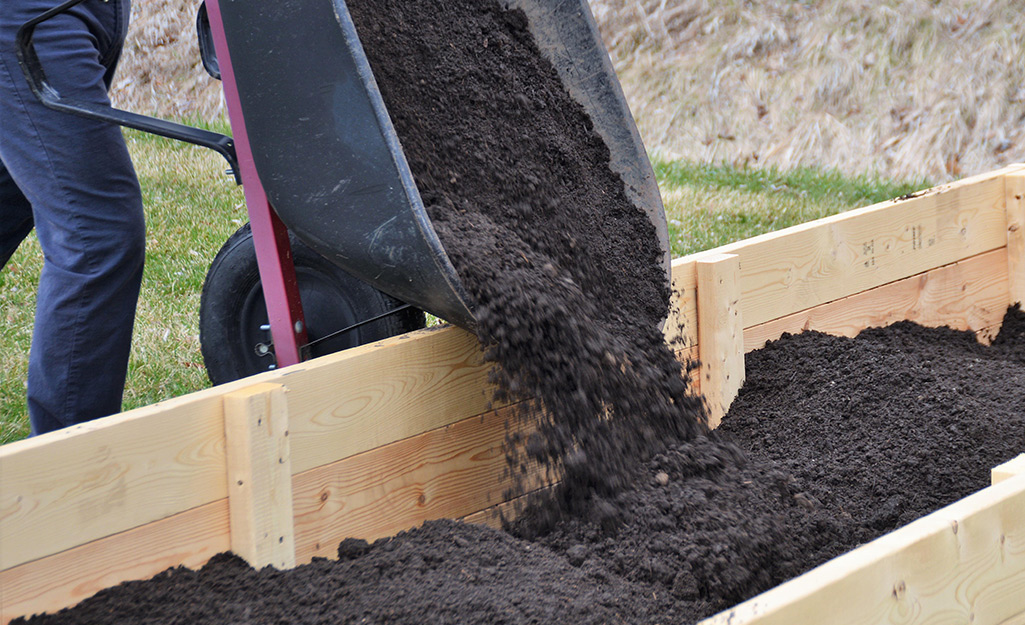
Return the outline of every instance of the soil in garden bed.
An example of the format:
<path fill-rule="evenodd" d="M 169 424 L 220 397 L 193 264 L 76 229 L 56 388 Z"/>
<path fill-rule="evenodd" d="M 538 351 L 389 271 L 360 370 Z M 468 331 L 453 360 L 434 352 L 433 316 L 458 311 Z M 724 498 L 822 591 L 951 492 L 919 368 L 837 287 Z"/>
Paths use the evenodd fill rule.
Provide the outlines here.
<path fill-rule="evenodd" d="M 37 622 L 88 623 L 648 623 L 685 622 L 716 612 L 896 526 L 987 485 L 989 467 L 1016 454 L 1025 444 L 1021 314 L 1013 311 L 995 348 L 980 347 L 969 334 L 900 324 L 847 340 L 814 333 L 784 338 L 748 356 L 748 381 L 719 432 L 705 435 L 700 404 L 688 394 L 684 374 L 656 328 L 669 300 L 659 264 L 661 253 L 648 218 L 625 198 L 621 181 L 608 168 L 608 151 L 527 36 L 521 15 L 487 1 L 348 0 L 354 18 L 432 219 L 465 284 L 478 301 L 479 338 L 502 369 L 497 381 L 507 395 L 540 397 L 548 414 L 526 449 L 533 458 L 561 467 L 567 479 L 549 508 L 535 508 L 507 532 L 442 520 L 376 543 L 344 541 L 337 561 L 320 560 L 292 571 L 254 571 L 233 556 L 219 555 L 200 571 L 179 569 L 102 592 L 74 609 Z"/>
<path fill-rule="evenodd" d="M 1025 443 L 1025 314 L 1011 309 L 992 347 L 978 345 L 973 334 L 901 323 L 848 339 L 811 332 L 782 338 L 748 355 L 746 384 L 714 437 L 675 445 L 633 469 L 630 488 L 620 492 L 618 502 L 631 511 L 615 528 L 579 520 L 562 521 L 546 536 L 528 541 L 506 532 L 441 520 L 372 544 L 353 539 L 341 543 L 338 561 L 321 559 L 291 571 L 253 570 L 231 555 L 218 556 L 201 570 L 173 569 L 154 578 L 109 589 L 61 614 L 31 620 L 35 623 L 410 623 L 646 623 L 689 622 L 716 612 L 989 484 L 989 468 L 1019 454 Z"/>

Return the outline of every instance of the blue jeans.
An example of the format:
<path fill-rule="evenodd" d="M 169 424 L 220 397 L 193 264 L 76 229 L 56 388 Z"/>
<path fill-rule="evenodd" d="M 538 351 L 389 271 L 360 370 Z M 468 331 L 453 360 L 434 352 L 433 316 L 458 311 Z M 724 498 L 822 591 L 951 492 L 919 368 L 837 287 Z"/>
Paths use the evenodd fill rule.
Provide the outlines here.
<path fill-rule="evenodd" d="M 33 435 L 119 412 L 143 267 L 145 230 L 140 188 L 119 127 L 49 110 L 32 95 L 16 60 L 14 38 L 19 25 L 57 4 L 61 0 L 0 0 L 0 270 L 34 227 L 44 255 L 29 362 L 28 407 Z M 63 97 L 109 104 L 107 93 L 123 44 L 130 11 L 129 0 L 87 0 L 68 13 L 43 23 L 36 30 L 35 45 L 48 79 Z"/>

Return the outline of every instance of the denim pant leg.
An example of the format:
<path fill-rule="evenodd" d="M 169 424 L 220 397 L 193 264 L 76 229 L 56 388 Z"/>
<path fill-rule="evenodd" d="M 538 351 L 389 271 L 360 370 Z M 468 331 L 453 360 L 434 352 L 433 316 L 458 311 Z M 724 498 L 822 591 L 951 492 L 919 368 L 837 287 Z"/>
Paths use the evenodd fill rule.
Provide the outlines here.
<path fill-rule="evenodd" d="M 54 5 L 53 0 L 6 0 L 0 15 L 0 160 L 29 204 L 44 256 L 29 365 L 28 406 L 34 435 L 117 412 L 120 408 L 143 265 L 145 228 L 139 185 L 119 128 L 107 123 L 88 120 L 44 108 L 30 92 L 14 57 L 14 34 L 20 24 Z M 108 104 L 107 87 L 118 57 L 128 19 L 128 3 L 123 0 L 87 0 L 69 13 L 43 23 L 35 33 L 36 48 L 49 80 L 62 96 Z M 17 198 L 8 186 L 0 190 L 1 227 L 10 230 L 0 233 L 0 241 L 7 245 L 25 228 Z"/>
<path fill-rule="evenodd" d="M 32 208 L 27 199 L 15 183 L 1 160 L 0 163 L 0 271 L 33 228 Z M 0 132 L 3 132 L 3 122 L 0 122 Z"/>

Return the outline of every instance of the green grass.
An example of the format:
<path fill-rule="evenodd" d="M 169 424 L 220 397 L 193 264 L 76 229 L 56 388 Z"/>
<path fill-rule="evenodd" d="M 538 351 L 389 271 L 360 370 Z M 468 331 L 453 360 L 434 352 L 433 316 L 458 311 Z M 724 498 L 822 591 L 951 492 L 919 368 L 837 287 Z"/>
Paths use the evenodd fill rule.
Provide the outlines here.
<path fill-rule="evenodd" d="M 767 169 L 756 169 L 682 162 L 670 162 L 654 159 L 654 166 L 666 209 L 672 253 L 675 257 L 711 248 L 841 212 L 902 196 L 930 186 L 928 181 L 894 182 L 868 176 L 846 177 L 836 172 L 804 168 L 783 172 Z"/>
<path fill-rule="evenodd" d="M 126 410 L 209 387 L 199 348 L 198 317 L 200 294 L 207 267 L 222 244 L 247 219 L 241 192 L 225 174 L 225 161 L 211 151 L 135 132 L 125 133 L 143 189 L 147 218 L 147 256 L 124 401 Z M 906 194 L 927 186 L 927 182 L 895 183 L 869 177 L 851 178 L 811 169 L 782 172 L 655 160 L 655 167 L 665 202 L 674 257 Z M 36 240 L 30 236 L 0 274 L 0 444 L 28 436 L 25 400 L 25 381 L 35 302 L 35 293 L 43 257 Z M 223 132 L 226 128 L 216 124 L 211 129 Z"/>
<path fill-rule="evenodd" d="M 247 220 L 240 188 L 225 174 L 226 162 L 212 151 L 128 130 L 125 134 L 141 184 L 147 220 L 147 255 L 123 405 L 126 410 L 191 392 L 209 386 L 199 349 L 198 312 L 202 284 L 209 264 L 227 237 Z M 35 293 L 43 255 L 33 234 L 26 240 L 0 274 L 0 424 L 0 444 L 28 436 L 25 394 L 25 382 L 35 303 Z M 217 124 L 211 129 L 224 131 Z"/>

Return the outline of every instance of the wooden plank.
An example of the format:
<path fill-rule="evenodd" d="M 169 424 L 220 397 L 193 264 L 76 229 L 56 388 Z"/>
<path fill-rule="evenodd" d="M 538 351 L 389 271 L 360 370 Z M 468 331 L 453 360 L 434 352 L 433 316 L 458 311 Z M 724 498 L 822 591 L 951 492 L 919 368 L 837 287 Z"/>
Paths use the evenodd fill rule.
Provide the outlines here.
<path fill-rule="evenodd" d="M 503 520 L 510 521 L 515 519 L 519 511 L 519 507 L 526 504 L 529 497 L 550 489 L 558 483 L 554 483 L 542 487 L 531 492 L 510 499 L 460 518 L 462 522 L 485 525 L 494 529 L 503 529 Z"/>
<path fill-rule="evenodd" d="M 756 325 L 992 250 L 1006 246 L 1006 220 L 1004 214 L 1004 175 L 1021 170 L 1023 166 L 1015 166 L 933 189 L 910 199 L 885 202 L 756 237 L 688 257 L 683 260 L 700 258 L 704 254 L 723 253 L 739 254 L 741 263 L 741 311 L 747 325 Z"/>
<path fill-rule="evenodd" d="M 467 418 L 501 406 L 493 403 L 491 387 L 487 380 L 490 366 L 483 363 L 478 341 L 469 333 L 452 325 L 409 334 L 318 359 L 326 362 L 295 365 L 296 373 L 281 377 L 279 381 L 289 387 L 290 424 L 293 472 L 297 473 Z M 301 367 L 302 384 L 295 380 Z"/>
<path fill-rule="evenodd" d="M 1006 247 L 952 264 L 746 329 L 744 336 L 744 347 L 747 352 L 762 347 L 766 341 L 778 339 L 784 332 L 797 333 L 806 330 L 816 330 L 834 335 L 854 336 L 866 327 L 881 327 L 905 319 L 929 326 L 947 326 L 961 330 L 981 331 L 1000 326 L 1007 305 Z"/>
<path fill-rule="evenodd" d="M 215 389 L 0 448 L 0 568 L 6 568 L 225 497 L 223 447 L 221 394 L 260 381 L 282 383 L 290 388 L 293 471 L 298 472 L 454 422 L 486 410 L 490 399 L 484 390 L 487 371 L 473 337 L 453 327 L 401 337 L 266 374 L 225 389 Z M 744 267 L 771 267 L 783 287 L 803 269 L 812 279 L 810 284 L 796 289 L 822 299 L 834 284 L 858 284 L 858 275 L 849 280 L 829 263 L 833 256 L 858 256 L 843 246 L 884 224 L 886 232 L 901 224 L 909 225 L 897 242 L 923 247 L 926 253 L 906 254 L 920 262 L 935 262 L 935 249 L 977 246 L 988 221 L 975 216 L 992 198 L 992 189 L 1000 186 L 999 201 L 1003 201 L 1002 175 L 1007 171 L 959 183 L 946 190 L 902 203 L 873 207 L 788 231 L 797 239 L 777 233 L 739 244 L 742 284 L 757 277 Z M 825 252 L 827 271 L 809 270 L 808 251 Z M 930 247 L 929 228 L 916 226 L 930 214 L 943 235 Z M 674 263 L 674 276 L 688 282 L 692 258 Z M 772 258 L 790 250 L 804 250 L 781 265 Z M 750 289 L 746 289 L 741 306 L 749 324 L 758 321 L 746 308 Z M 824 237 L 835 245 L 807 246 Z M 864 226 L 853 217 L 863 213 L 871 224 Z M 901 262 L 901 271 L 915 264 Z M 65 461 L 52 463 L 54 455 Z"/>
<path fill-rule="evenodd" d="M 447 426 L 296 475 L 293 483 L 297 554 L 297 562 L 305 563 L 315 556 L 334 557 L 338 542 L 349 537 L 376 539 L 416 526 L 429 519 L 462 517 L 505 500 L 505 491 L 511 487 L 503 445 L 509 428 L 523 428 L 509 407 Z M 537 486 L 541 478 L 539 469 L 533 467 L 524 486 L 528 490 Z"/>
<path fill-rule="evenodd" d="M 1008 257 L 1009 304 L 1025 302 L 1025 173 L 1017 172 L 1005 176 L 1006 202 L 1005 206 L 1006 214 L 1007 241 Z"/>
<path fill-rule="evenodd" d="M 664 333 L 667 341 L 676 348 L 691 347 L 697 345 L 697 285 L 696 262 L 691 256 L 673 261 L 671 268 L 671 276 L 672 298 L 670 304 L 670 311 L 664 327 Z"/>
<path fill-rule="evenodd" d="M 997 625 L 1021 614 L 1025 589 L 1025 477 L 1019 476 L 985 489 L 816 568 L 811 571 L 727 611 L 701 622 L 705 625 L 779 625 L 799 623 L 863 624 L 970 623 L 974 625 Z"/>
<path fill-rule="evenodd" d="M 744 335 L 739 303 L 739 256 L 723 254 L 703 257 L 696 262 L 697 280 L 698 347 L 701 364 L 700 382 L 702 394 L 707 403 L 709 427 L 716 428 L 726 413 L 744 381 Z"/>
<path fill-rule="evenodd" d="M 129 580 L 147 579 L 169 568 L 179 566 L 198 568 L 214 555 L 229 550 L 228 501 L 223 499 L 140 527 L 79 546 L 73 549 L 0 572 L 0 623 L 6 623 L 16 617 L 45 612 L 53 612 L 76 604 L 101 590 Z"/>
<path fill-rule="evenodd" d="M 693 367 L 699 360 L 698 345 L 696 344 L 691 347 L 675 350 L 675 356 L 684 366 L 684 374 L 689 376 L 690 392 L 695 395 L 700 395 L 701 391 L 700 381 L 701 373 L 700 367 L 696 366 L 688 372 L 685 367 L 690 363 Z"/>
<path fill-rule="evenodd" d="M 285 384 L 290 390 L 292 472 L 297 472 L 488 411 L 487 372 L 474 337 L 460 328 L 446 327 L 408 334 L 218 387 L 0 447 L 0 569 L 5 569 L 227 497 L 224 452 L 223 395 L 262 382 Z"/>
<path fill-rule="evenodd" d="M 991 469 L 991 478 L 992 484 L 996 484 L 1017 476 L 1025 474 L 1025 454 L 1021 454 L 1015 458 Z"/>
<path fill-rule="evenodd" d="M 268 565 L 280 569 L 295 567 L 295 547 L 292 504 L 292 475 L 290 459 L 289 422 L 284 386 L 264 383 L 226 395 L 224 399 L 226 452 L 232 551 L 258 570 Z"/>
<path fill-rule="evenodd" d="M 226 497 L 223 425 L 219 397 L 214 408 L 205 398 L 175 402 L 165 408 L 160 404 L 0 447 L 0 569 L 6 569 Z"/>
<path fill-rule="evenodd" d="M 998 625 L 1025 625 L 1025 611 L 1024 611 L 1006 620 L 1007 621 L 1003 621 Z"/>

